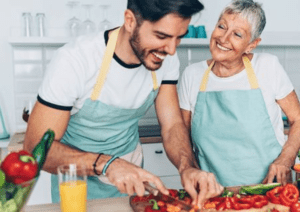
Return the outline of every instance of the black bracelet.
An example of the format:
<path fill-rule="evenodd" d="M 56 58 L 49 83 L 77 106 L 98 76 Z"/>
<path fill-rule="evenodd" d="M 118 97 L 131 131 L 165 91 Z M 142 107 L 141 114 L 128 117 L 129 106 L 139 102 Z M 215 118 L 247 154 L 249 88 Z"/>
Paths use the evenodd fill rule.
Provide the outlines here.
<path fill-rule="evenodd" d="M 103 155 L 103 153 L 99 153 L 99 154 L 93 165 L 94 169 L 94 173 L 99 176 L 100 175 L 102 174 L 100 173 L 101 174 L 97 173 L 96 168 L 97 161 L 98 161 L 101 155 Z"/>

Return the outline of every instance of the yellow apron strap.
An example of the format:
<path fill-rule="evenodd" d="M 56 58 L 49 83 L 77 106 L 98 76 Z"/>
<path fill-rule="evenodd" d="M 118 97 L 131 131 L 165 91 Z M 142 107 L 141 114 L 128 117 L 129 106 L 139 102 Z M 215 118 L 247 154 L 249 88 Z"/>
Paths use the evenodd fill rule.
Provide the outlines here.
<path fill-rule="evenodd" d="M 251 89 L 255 89 L 259 88 L 258 82 L 250 61 L 245 55 L 243 58 L 243 61 L 246 71 L 249 81 L 249 83 L 251 87 Z M 202 91 L 202 92 L 206 90 L 206 86 L 208 81 L 209 73 L 211 70 L 215 62 L 213 61 L 205 72 L 200 86 L 200 91 Z"/>
<path fill-rule="evenodd" d="M 118 28 L 112 32 L 108 42 L 101 66 L 100 71 L 99 69 L 100 74 L 99 75 L 96 83 L 93 90 L 91 97 L 92 100 L 97 100 L 100 93 L 103 87 L 107 74 L 108 73 L 111 61 L 112 60 L 115 49 L 120 28 Z"/>
<path fill-rule="evenodd" d="M 259 88 L 258 82 L 250 61 L 248 58 L 249 57 L 244 56 L 243 59 L 244 64 L 247 74 L 251 88 L 251 89 L 255 89 Z"/>
<path fill-rule="evenodd" d="M 111 60 L 112 60 L 115 49 L 120 28 L 118 28 L 112 32 L 110 38 L 109 38 L 105 53 L 103 59 L 100 70 L 99 71 L 100 74 L 99 75 L 96 83 L 94 87 L 93 91 L 91 95 L 91 100 L 95 101 L 96 100 L 97 100 L 102 89 L 110 66 Z M 153 85 L 155 91 L 158 87 L 155 71 L 151 71 L 152 75 Z"/>
<path fill-rule="evenodd" d="M 200 91 L 202 91 L 202 92 L 206 90 L 206 86 L 208 81 L 209 74 L 215 62 L 216 61 L 212 61 L 212 62 L 208 68 L 205 72 L 203 77 L 202 80 L 200 87 Z"/>
<path fill-rule="evenodd" d="M 153 84 L 153 88 L 155 91 L 158 87 L 157 79 L 156 76 L 156 72 L 155 71 L 151 71 Z"/>

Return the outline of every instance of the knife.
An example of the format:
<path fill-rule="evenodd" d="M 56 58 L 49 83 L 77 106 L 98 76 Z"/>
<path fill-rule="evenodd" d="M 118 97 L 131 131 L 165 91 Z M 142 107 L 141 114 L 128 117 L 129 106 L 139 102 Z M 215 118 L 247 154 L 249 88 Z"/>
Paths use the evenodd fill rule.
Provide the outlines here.
<path fill-rule="evenodd" d="M 150 193 L 154 195 L 164 199 L 164 202 L 170 203 L 170 204 L 179 206 L 180 208 L 184 210 L 189 211 L 193 209 L 194 209 L 195 212 L 200 212 L 200 210 L 195 208 L 192 206 L 188 204 L 183 201 L 179 200 L 175 198 L 170 195 L 166 195 L 162 194 L 159 190 L 151 185 L 147 182 L 144 182 L 145 189 Z"/>

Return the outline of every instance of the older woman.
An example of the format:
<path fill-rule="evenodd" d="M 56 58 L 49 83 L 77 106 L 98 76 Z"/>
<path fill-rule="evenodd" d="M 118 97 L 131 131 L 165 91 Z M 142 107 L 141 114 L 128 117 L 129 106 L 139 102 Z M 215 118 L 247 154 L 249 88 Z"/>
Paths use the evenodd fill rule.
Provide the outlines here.
<path fill-rule="evenodd" d="M 250 0 L 238 0 L 230 3 L 223 11 L 211 36 L 210 47 L 212 59 L 194 64 L 187 67 L 182 76 L 179 91 L 180 104 L 185 123 L 190 130 L 196 157 L 203 171 L 214 173 L 218 181 L 224 186 L 261 183 L 272 183 L 276 178 L 278 182 L 286 183 L 290 172 L 290 168 L 293 164 L 300 146 L 300 106 L 292 84 L 276 56 L 265 53 L 251 53 L 257 46 L 261 40 L 260 35 L 264 28 L 266 21 L 264 12 L 260 5 Z M 281 110 L 287 115 L 291 127 L 288 138 L 285 143 Z"/>

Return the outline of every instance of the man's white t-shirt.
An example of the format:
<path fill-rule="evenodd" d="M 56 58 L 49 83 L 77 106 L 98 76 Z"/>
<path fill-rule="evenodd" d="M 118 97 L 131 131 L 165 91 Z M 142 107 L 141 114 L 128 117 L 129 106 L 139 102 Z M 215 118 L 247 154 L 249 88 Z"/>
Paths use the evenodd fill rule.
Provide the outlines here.
<path fill-rule="evenodd" d="M 72 115 L 79 111 L 88 97 L 89 99 L 99 74 L 99 71 L 105 51 L 108 38 L 108 31 L 86 36 L 82 36 L 58 49 L 47 69 L 41 86 L 38 92 L 38 101 L 50 107 L 63 110 L 71 110 Z M 140 107 L 145 102 L 147 97 L 153 89 L 153 84 L 151 72 L 145 68 L 142 64 L 126 64 L 114 54 L 107 77 L 98 99 L 103 103 L 117 107 L 131 109 Z M 179 60 L 177 54 L 172 56 L 168 55 L 163 62 L 161 68 L 155 71 L 158 85 L 165 84 L 177 84 L 179 76 Z"/>
<path fill-rule="evenodd" d="M 263 96 L 269 116 L 279 143 L 283 145 L 285 142 L 283 130 L 283 126 L 282 115 L 280 106 L 276 102 L 276 101 L 284 98 L 293 91 L 294 88 L 289 78 L 280 63 L 277 57 L 273 55 L 265 53 L 261 53 L 257 54 L 255 53 L 252 59 L 251 63 L 257 78 L 259 86 L 262 91 Z M 191 111 L 193 118 L 194 110 L 200 86 L 204 73 L 208 69 L 207 61 L 203 61 L 191 65 L 186 68 L 179 83 L 179 95 L 180 107 L 185 110 Z M 209 75 L 206 91 L 238 90 L 249 90 L 250 86 L 246 72 L 244 69 L 243 71 L 233 76 L 224 78 L 218 77 L 211 71 Z"/>

